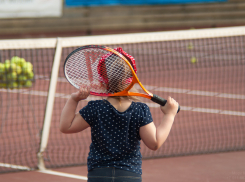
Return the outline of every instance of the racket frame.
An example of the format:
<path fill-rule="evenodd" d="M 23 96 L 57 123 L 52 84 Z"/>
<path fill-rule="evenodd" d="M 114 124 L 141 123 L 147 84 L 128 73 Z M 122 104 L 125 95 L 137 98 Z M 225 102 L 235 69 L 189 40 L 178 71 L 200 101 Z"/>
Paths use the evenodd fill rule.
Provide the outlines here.
<path fill-rule="evenodd" d="M 153 97 L 153 94 L 146 90 L 139 80 L 135 72 L 130 63 L 123 55 L 111 48 L 105 46 L 95 45 L 90 45 L 86 46 L 80 47 L 71 52 L 67 57 L 64 63 L 64 74 L 69 83 L 75 87 L 75 88 L 79 89 L 79 86 L 73 83 L 66 73 L 66 64 L 68 59 L 75 53 L 81 50 L 93 48 L 106 50 L 107 51 L 112 53 L 118 56 L 124 60 L 127 64 L 131 70 L 132 74 L 132 80 L 128 87 L 123 90 L 123 91 L 115 93 L 102 93 L 90 92 L 91 95 L 106 97 L 107 96 L 135 96 L 144 97 L 150 99 Z M 129 91 L 136 83 L 139 84 L 139 85 L 146 94 L 142 93 L 132 92 Z"/>
<path fill-rule="evenodd" d="M 137 96 L 146 98 L 152 100 L 152 101 L 157 103 L 160 105 L 164 106 L 167 102 L 168 101 L 160 97 L 155 94 L 153 94 L 146 89 L 144 87 L 139 80 L 133 68 L 130 63 L 122 54 L 111 48 L 105 46 L 95 45 L 87 45 L 89 46 L 84 46 L 76 49 L 69 54 L 66 59 L 64 63 L 64 72 L 65 76 L 69 83 L 75 87 L 75 88 L 79 89 L 78 86 L 71 81 L 68 76 L 67 77 L 65 66 L 66 68 L 66 63 L 70 56 L 74 54 L 74 53 L 83 49 L 87 49 L 92 48 L 102 49 L 107 51 L 113 53 L 123 59 L 127 64 L 131 70 L 132 74 L 132 81 L 127 88 L 120 92 L 114 93 L 98 93 L 90 91 L 91 96 L 92 95 L 105 97 L 110 96 Z M 132 92 L 128 91 L 136 84 L 140 84 L 139 85 L 145 93 Z M 180 106 L 178 106 L 178 109 L 177 114 L 180 110 Z"/>
<path fill-rule="evenodd" d="M 111 94 L 108 94 L 108 96 L 137 96 L 144 97 L 150 99 L 153 97 L 153 94 L 151 93 L 146 89 L 144 87 L 139 80 L 136 74 L 129 61 L 121 54 L 113 49 L 108 47 L 104 47 L 104 49 L 113 53 L 122 58 L 127 64 L 131 70 L 133 79 L 129 86 L 125 89 L 123 91 Z M 136 84 L 140 84 L 139 85 L 146 94 L 134 92 L 130 92 L 129 90 Z"/>

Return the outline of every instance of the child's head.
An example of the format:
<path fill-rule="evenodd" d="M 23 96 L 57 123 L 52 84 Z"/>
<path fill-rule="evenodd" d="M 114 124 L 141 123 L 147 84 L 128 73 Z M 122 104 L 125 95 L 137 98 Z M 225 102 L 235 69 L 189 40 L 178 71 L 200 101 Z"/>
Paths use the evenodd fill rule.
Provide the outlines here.
<path fill-rule="evenodd" d="M 115 93 L 123 91 L 132 81 L 132 72 L 130 68 L 126 62 L 124 60 L 112 53 L 110 53 L 105 55 L 100 59 L 98 67 L 98 71 L 100 78 L 101 82 L 102 82 L 107 85 L 108 94 L 109 93 Z M 137 71 L 136 67 L 135 60 L 132 56 L 123 51 L 121 47 L 114 49 L 123 55 L 129 62 L 136 73 Z M 121 98 L 126 98 L 124 97 L 118 97 Z"/>

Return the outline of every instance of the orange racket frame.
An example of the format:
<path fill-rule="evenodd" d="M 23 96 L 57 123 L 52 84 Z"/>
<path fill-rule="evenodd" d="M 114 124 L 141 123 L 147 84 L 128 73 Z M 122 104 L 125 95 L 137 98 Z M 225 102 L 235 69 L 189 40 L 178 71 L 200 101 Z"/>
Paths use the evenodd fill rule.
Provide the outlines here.
<path fill-rule="evenodd" d="M 146 98 L 151 100 L 163 106 L 167 103 L 167 100 L 164 99 L 154 94 L 153 94 L 146 89 L 144 87 L 139 80 L 133 68 L 130 63 L 122 54 L 111 48 L 105 46 L 93 45 L 87 45 L 89 46 L 84 46 L 77 49 L 70 53 L 66 59 L 65 63 L 64 64 L 64 72 L 67 79 L 71 84 L 77 88 L 74 84 L 70 82 L 70 81 L 67 77 L 65 69 L 65 65 L 67 60 L 74 52 L 84 49 L 92 48 L 96 49 L 102 49 L 110 52 L 113 53 L 123 59 L 127 64 L 131 70 L 132 74 L 132 80 L 128 87 L 122 91 L 120 92 L 114 93 L 110 93 L 104 94 L 100 93 L 90 92 L 91 95 L 104 96 L 137 96 Z M 140 84 L 139 85 L 145 93 L 132 92 L 128 91 L 136 84 Z M 179 105 L 177 113 L 178 112 L 180 111 L 180 107 Z"/>
<path fill-rule="evenodd" d="M 125 89 L 123 91 L 111 94 L 108 94 L 108 96 L 137 96 L 144 97 L 148 99 L 151 99 L 153 96 L 153 94 L 144 88 L 144 87 L 139 80 L 134 70 L 129 62 L 123 55 L 111 48 L 107 47 L 104 48 L 104 49 L 113 53 L 117 55 L 123 59 L 128 65 L 130 68 L 132 72 L 132 77 L 133 77 L 132 81 L 129 86 Z M 129 91 L 135 84 L 139 84 L 140 86 L 147 94 L 140 93 L 134 92 L 129 92 Z"/>

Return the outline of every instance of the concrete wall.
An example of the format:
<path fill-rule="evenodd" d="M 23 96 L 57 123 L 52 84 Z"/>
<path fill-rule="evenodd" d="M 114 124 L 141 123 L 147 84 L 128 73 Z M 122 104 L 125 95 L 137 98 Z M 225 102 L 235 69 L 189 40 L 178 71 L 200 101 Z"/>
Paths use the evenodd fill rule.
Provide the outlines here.
<path fill-rule="evenodd" d="M 15 38 L 38 37 L 68 36 L 91 35 L 99 34 L 120 33 L 167 30 L 186 29 L 195 28 L 218 27 L 230 26 L 245 25 L 245 0 L 229 0 L 229 2 L 223 3 L 190 4 L 182 5 L 165 5 L 143 6 L 120 6 L 98 7 L 89 7 L 67 8 L 63 8 L 63 16 L 59 18 L 31 18 L 9 19 L 0 19 L 0 39 Z"/>

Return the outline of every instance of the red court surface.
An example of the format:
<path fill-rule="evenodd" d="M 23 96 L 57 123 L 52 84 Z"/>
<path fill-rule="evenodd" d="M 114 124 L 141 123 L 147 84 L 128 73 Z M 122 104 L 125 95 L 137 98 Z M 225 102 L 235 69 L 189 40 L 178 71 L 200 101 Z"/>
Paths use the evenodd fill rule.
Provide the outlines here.
<path fill-rule="evenodd" d="M 237 151 L 239 152 L 219 153 L 202 155 L 184 156 L 181 157 L 163 158 L 147 160 L 143 160 L 143 182 L 209 182 L 241 182 L 245 181 L 245 151 Z M 41 172 L 32 171 L 30 172 L 24 172 L 1 174 L 0 179 L 1 182 L 67 182 L 73 182 L 84 181 L 86 180 L 76 179 L 47 174 L 39 173 Z M 87 166 L 79 166 L 77 167 L 62 168 L 56 169 L 51 169 L 54 171 L 85 176 L 87 175 Z"/>
<path fill-rule="evenodd" d="M 162 43 L 145 43 L 141 45 L 123 45 L 126 51 L 130 50 L 130 54 L 135 55 L 137 62 L 138 75 L 142 83 L 150 88 L 152 92 L 164 98 L 170 95 L 180 103 L 181 111 L 177 116 L 169 137 L 163 147 L 155 152 L 149 150 L 142 146 L 141 151 L 144 157 L 151 158 L 158 156 L 179 156 L 175 157 L 151 159 L 143 161 L 143 182 L 240 182 L 245 181 L 245 151 L 233 152 L 239 150 L 244 150 L 245 128 L 244 118 L 245 114 L 244 96 L 245 90 L 245 82 L 244 45 L 239 36 L 232 41 L 227 38 L 209 40 L 204 39 L 204 44 L 198 40 L 192 42 L 196 47 L 192 50 L 187 49 L 188 41 L 177 41 Z M 31 168 L 36 168 L 38 163 L 37 154 L 41 139 L 44 119 L 54 51 L 53 49 L 37 50 L 33 52 L 27 50 L 20 54 L 33 62 L 36 76 L 35 84 L 28 91 L 18 90 L 0 90 L 0 99 L 4 100 L 0 105 L 0 111 L 7 114 L 2 114 L 0 122 L 0 163 L 4 164 L 4 168 L 0 166 L 0 172 L 10 170 L 5 164 L 27 166 Z M 48 144 L 43 154 L 46 166 L 66 166 L 85 163 L 90 145 L 90 134 L 89 130 L 73 135 L 62 134 L 59 130 L 59 124 L 60 114 L 68 97 L 75 89 L 65 79 L 63 73 L 63 64 L 61 63 L 56 91 Z M 27 172 L 20 172 L 0 174 L 0 182 L 73 182 L 86 180 L 41 173 L 37 170 Z M 52 168 L 53 171 L 83 176 L 87 176 L 87 166 L 78 166 L 80 167 Z M 154 123 L 158 124 L 162 116 L 158 106 L 154 106 L 147 100 L 154 118 Z M 71 49 L 67 48 L 63 50 L 63 61 Z M 190 61 L 193 55 L 198 58 L 198 62 L 193 65 Z M 219 153 L 200 155 L 195 154 L 215 152 L 223 152 L 225 151 L 234 151 L 227 153 Z M 5 50 L 5 59 L 9 56 L 10 52 Z M 82 101 L 79 107 L 83 107 L 87 101 Z M 156 55 L 152 57 L 151 45 Z M 188 156 L 181 156 L 186 154 L 193 154 Z M 15 116 L 12 111 L 16 112 Z"/>

